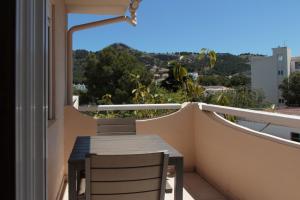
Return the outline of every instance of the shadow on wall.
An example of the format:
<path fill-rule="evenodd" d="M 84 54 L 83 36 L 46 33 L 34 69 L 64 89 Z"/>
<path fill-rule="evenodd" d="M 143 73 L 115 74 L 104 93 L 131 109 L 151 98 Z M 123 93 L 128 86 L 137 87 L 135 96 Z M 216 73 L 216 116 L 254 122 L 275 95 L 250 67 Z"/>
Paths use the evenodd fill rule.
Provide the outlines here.
<path fill-rule="evenodd" d="M 200 110 L 197 103 L 187 103 L 178 111 L 169 115 L 153 119 L 143 120 L 136 120 L 136 127 L 137 134 L 146 135 L 154 134 L 158 135 L 184 155 L 184 165 L 185 171 L 192 171 L 194 170 L 222 192 L 230 199 L 261 200 L 280 200 L 284 199 L 295 200 L 300 199 L 300 195 L 298 186 L 300 185 L 300 145 L 245 128 L 239 126 L 228 121 L 213 113 Z M 80 113 L 75 109 L 71 107 L 65 107 L 65 161 L 66 161 L 74 144 L 76 137 L 80 135 L 96 135 L 97 124 L 95 119 Z M 67 161 L 65 163 L 65 170 L 67 167 Z"/>
<path fill-rule="evenodd" d="M 136 126 L 137 134 L 146 135 L 158 135 L 162 138 L 169 144 L 179 151 L 180 153 L 184 155 L 184 169 L 189 172 L 194 171 L 195 165 L 195 154 L 194 149 L 195 151 L 194 132 L 194 111 L 198 104 L 196 103 L 187 103 L 183 104 L 183 108 L 178 111 L 168 115 L 157 118 L 144 120 L 136 120 Z"/>
<path fill-rule="evenodd" d="M 93 117 L 88 116 L 81 113 L 73 107 L 71 106 L 66 106 L 64 110 L 64 168 L 65 174 L 67 174 L 68 164 L 68 159 L 69 157 L 75 142 L 77 136 L 96 136 L 97 122 Z"/>

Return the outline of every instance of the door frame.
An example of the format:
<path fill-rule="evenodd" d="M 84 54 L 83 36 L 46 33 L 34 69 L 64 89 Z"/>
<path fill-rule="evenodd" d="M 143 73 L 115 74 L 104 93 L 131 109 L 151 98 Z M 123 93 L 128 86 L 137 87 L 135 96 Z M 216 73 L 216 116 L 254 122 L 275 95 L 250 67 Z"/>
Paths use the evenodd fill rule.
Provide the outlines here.
<path fill-rule="evenodd" d="M 16 29 L 15 34 L 16 40 L 15 49 L 16 51 L 15 62 L 15 163 L 16 183 L 15 187 L 17 200 L 25 199 L 32 200 L 47 200 L 47 143 L 46 139 L 47 129 L 47 44 L 46 17 L 47 0 L 16 0 Z"/>
<path fill-rule="evenodd" d="M 15 200 L 15 176 L 16 178 L 15 169 L 15 110 L 15 16 L 16 0 L 10 0 L 5 3 L 4 7 L 0 13 L 1 20 L 0 36 L 1 34 L 0 41 L 1 46 L 0 51 L 0 57 L 1 55 L 0 64 L 1 83 L 0 86 L 0 102 L 1 124 L 1 144 L 0 146 L 2 154 L 1 160 L 3 171 L 2 178 L 8 181 L 4 184 L 2 189 L 5 193 L 5 198 Z"/>

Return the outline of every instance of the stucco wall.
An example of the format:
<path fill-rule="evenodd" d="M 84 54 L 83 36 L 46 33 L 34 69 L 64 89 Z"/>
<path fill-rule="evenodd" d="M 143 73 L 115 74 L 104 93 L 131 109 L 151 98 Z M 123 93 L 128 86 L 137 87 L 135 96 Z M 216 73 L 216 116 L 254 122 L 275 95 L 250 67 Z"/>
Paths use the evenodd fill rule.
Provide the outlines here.
<path fill-rule="evenodd" d="M 195 105 L 190 104 L 179 111 L 167 116 L 164 116 L 159 118 L 144 120 L 136 120 L 136 130 L 138 135 L 149 135 L 153 134 L 158 135 L 163 138 L 166 142 L 174 147 L 181 153 L 184 155 L 184 165 L 186 171 L 194 171 L 195 161 L 194 144 L 193 137 L 194 139 L 193 130 L 193 114 Z M 75 109 L 71 106 L 66 106 L 65 109 L 64 132 L 65 136 L 64 143 L 64 154 L 65 174 L 67 174 L 67 162 L 77 136 L 85 136 L 96 135 L 97 121 L 91 117 L 86 115 L 82 114 Z"/>
<path fill-rule="evenodd" d="M 266 100 L 270 102 L 275 104 L 279 104 L 278 101 L 281 96 L 281 92 L 278 87 L 282 82 L 284 78 L 289 76 L 291 69 L 291 49 L 285 47 L 273 48 L 273 55 L 268 57 L 251 57 L 251 81 L 252 89 L 259 89 L 263 90 Z M 283 75 L 278 75 L 278 70 L 283 71 Z M 281 61 L 277 58 L 282 55 L 282 59 Z"/>
<path fill-rule="evenodd" d="M 196 170 L 212 184 L 221 190 L 225 194 L 232 199 L 254 200 L 280 200 L 284 199 L 295 200 L 300 199 L 299 187 L 300 183 L 300 145 L 294 144 L 274 138 L 267 135 L 262 135 L 246 129 L 239 128 L 216 116 L 212 113 L 207 113 L 196 109 L 195 116 L 195 134 Z"/>
<path fill-rule="evenodd" d="M 197 104 L 189 104 L 177 112 L 170 115 L 158 118 L 146 120 L 137 120 L 136 125 L 137 134 L 145 135 L 149 135 L 153 134 L 158 135 L 162 138 L 169 144 L 179 151 L 180 153 L 184 155 L 184 167 L 185 171 L 193 171 L 195 164 L 195 155 L 194 148 L 195 150 L 194 135 L 193 125 L 194 123 L 194 108 Z"/>
<path fill-rule="evenodd" d="M 267 101 L 277 104 L 278 102 L 278 74 L 276 63 L 276 58 L 272 56 L 271 57 L 261 58 L 252 58 L 251 63 L 251 83 L 252 89 L 256 89 L 261 90 L 263 91 Z"/>
<path fill-rule="evenodd" d="M 65 81 L 65 31 L 66 24 L 65 17 L 65 12 L 64 1 L 60 0 L 53 0 L 55 7 L 55 26 L 55 63 L 54 61 L 55 72 L 55 120 L 49 122 L 47 137 L 48 145 L 47 143 L 48 149 L 48 200 L 55 200 L 60 189 L 63 180 L 64 170 L 64 117 L 64 99 L 65 93 L 64 89 Z"/>
<path fill-rule="evenodd" d="M 197 104 L 188 104 L 180 110 L 170 115 L 148 120 L 137 120 L 136 125 L 137 135 L 150 134 L 157 134 L 184 155 L 184 165 L 185 171 L 190 171 L 195 170 L 202 176 L 231 199 L 236 200 L 261 200 L 280 200 L 284 199 L 295 200 L 300 199 L 299 187 L 300 183 L 300 145 L 241 127 L 231 123 L 221 118 L 210 112 L 201 111 Z M 65 151 L 64 162 L 67 170 L 67 158 L 68 158 L 77 136 L 82 135 L 96 135 L 96 120 L 80 113 L 72 107 L 69 106 L 65 108 L 65 138 L 64 143 Z"/>
<path fill-rule="evenodd" d="M 66 106 L 64 110 L 65 115 L 64 113 L 65 118 L 64 123 L 64 137 L 65 135 L 64 144 L 64 156 L 65 174 L 67 174 L 68 165 L 67 162 L 75 142 L 77 136 L 91 136 L 96 135 L 97 123 L 97 121 L 93 118 L 89 116 L 85 115 L 81 113 L 72 106 Z"/>

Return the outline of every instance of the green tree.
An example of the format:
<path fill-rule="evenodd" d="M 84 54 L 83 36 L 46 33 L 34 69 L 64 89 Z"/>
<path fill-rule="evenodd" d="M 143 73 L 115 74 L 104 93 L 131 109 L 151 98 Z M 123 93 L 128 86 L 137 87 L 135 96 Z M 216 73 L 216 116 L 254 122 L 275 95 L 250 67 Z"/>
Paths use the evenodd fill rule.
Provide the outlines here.
<path fill-rule="evenodd" d="M 76 83 L 84 83 L 86 79 L 85 75 L 84 75 L 86 68 L 87 64 L 86 60 L 89 54 L 89 51 L 81 49 L 80 49 L 73 51 L 74 66 L 73 71 L 73 82 Z"/>
<path fill-rule="evenodd" d="M 132 95 L 132 91 L 135 87 L 135 84 L 131 80 L 130 74 L 136 74 L 140 76 L 143 84 L 148 85 L 152 80 L 152 76 L 138 60 L 133 56 L 126 51 L 119 50 L 113 47 L 109 47 L 104 49 L 96 54 L 91 53 L 87 59 L 87 65 L 85 73 L 87 87 L 88 91 L 87 94 L 89 97 L 91 103 L 97 103 L 97 101 L 101 99 L 103 95 L 107 94 L 111 94 L 112 98 L 111 99 L 112 103 L 116 104 L 131 103 L 133 94 Z"/>
<path fill-rule="evenodd" d="M 232 87 L 247 86 L 250 84 L 250 78 L 242 74 L 237 74 L 239 75 L 232 76 L 230 79 L 229 85 L 228 86 Z"/>
<path fill-rule="evenodd" d="M 203 76 L 199 76 L 198 81 L 199 84 L 205 86 L 215 86 L 219 85 L 224 86 L 231 86 L 230 83 L 230 79 L 228 77 L 219 75 L 201 75 Z"/>
<path fill-rule="evenodd" d="M 188 101 L 199 101 L 202 96 L 203 96 L 204 88 L 201 86 L 188 75 L 188 71 L 187 70 L 183 65 L 185 62 L 186 57 L 184 56 L 180 56 L 178 61 L 176 60 L 169 63 L 171 67 L 171 73 L 169 77 L 162 84 L 162 86 L 167 88 L 168 89 L 172 88 L 171 89 L 176 92 L 177 91 L 181 88 L 185 93 L 187 102 Z M 205 49 L 201 49 L 200 54 L 199 52 L 198 58 L 200 61 L 204 59 L 208 59 L 209 61 L 205 68 L 210 68 L 214 67 L 217 58 L 215 53 L 216 52 Z"/>
<path fill-rule="evenodd" d="M 210 69 L 214 68 L 215 65 L 217 61 L 217 53 L 216 55 L 215 51 L 204 48 L 202 48 L 199 53 L 198 58 L 201 62 L 202 60 L 206 61 L 208 60 L 204 66 L 204 68 L 206 68 Z"/>
<path fill-rule="evenodd" d="M 284 79 L 282 83 L 279 87 L 279 88 L 282 92 L 282 95 L 283 97 L 286 101 L 286 105 L 291 106 L 300 106 L 300 72 L 293 72 L 295 73 L 291 73 L 289 77 Z"/>
<path fill-rule="evenodd" d="M 112 100 L 112 95 L 108 94 L 106 94 L 102 96 L 101 100 L 98 101 L 98 104 L 111 105 L 112 103 L 111 98 Z"/>
<path fill-rule="evenodd" d="M 171 63 L 173 64 L 173 76 L 175 79 L 177 81 L 183 83 L 181 82 L 185 82 L 188 77 L 188 73 L 186 69 L 186 68 L 183 67 L 180 62 L 175 62 Z M 182 56 L 181 58 L 183 58 Z"/>
<path fill-rule="evenodd" d="M 173 65 L 173 75 L 176 81 L 179 82 L 183 90 L 184 92 L 185 90 L 186 100 L 189 101 L 198 101 L 200 96 L 203 94 L 204 90 L 204 89 L 189 77 L 186 68 L 182 66 L 180 62 L 175 62 Z M 185 57 L 182 56 L 180 60 L 181 60 Z"/>
<path fill-rule="evenodd" d="M 168 67 L 169 71 L 168 74 L 168 78 L 167 78 L 161 82 L 161 86 L 169 91 L 173 92 L 177 92 L 181 87 L 181 83 L 178 79 L 180 78 L 174 76 L 177 72 L 174 73 L 174 68 L 178 68 L 182 66 L 176 61 L 171 61 L 168 63 Z"/>

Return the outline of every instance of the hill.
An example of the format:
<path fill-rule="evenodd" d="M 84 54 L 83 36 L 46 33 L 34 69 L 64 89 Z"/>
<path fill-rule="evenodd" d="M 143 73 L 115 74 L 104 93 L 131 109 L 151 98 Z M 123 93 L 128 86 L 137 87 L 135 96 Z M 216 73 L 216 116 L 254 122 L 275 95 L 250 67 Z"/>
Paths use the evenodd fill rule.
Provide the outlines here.
<path fill-rule="evenodd" d="M 191 72 L 202 72 L 203 68 L 201 64 L 197 59 L 197 52 L 184 52 L 162 53 L 150 53 L 137 50 L 130 47 L 124 44 L 120 43 L 115 43 L 105 48 L 112 48 L 118 51 L 125 51 L 134 56 L 143 64 L 149 69 L 153 66 L 157 65 L 156 66 L 165 68 L 168 66 L 168 62 L 174 60 L 178 60 L 180 56 L 184 55 L 185 57 L 184 66 Z M 217 62 L 215 68 L 205 73 L 211 74 L 224 75 L 226 76 L 238 74 L 249 74 L 250 70 L 249 58 L 253 55 L 249 53 L 239 55 L 235 55 L 227 53 L 217 53 Z M 80 49 L 82 50 L 76 50 L 73 52 L 74 58 L 74 83 L 81 83 L 85 81 L 84 73 L 86 65 L 86 58 L 91 54 L 97 54 L 101 51 L 93 52 L 89 51 Z"/>

